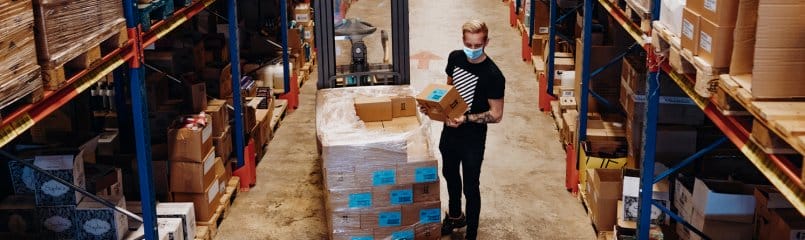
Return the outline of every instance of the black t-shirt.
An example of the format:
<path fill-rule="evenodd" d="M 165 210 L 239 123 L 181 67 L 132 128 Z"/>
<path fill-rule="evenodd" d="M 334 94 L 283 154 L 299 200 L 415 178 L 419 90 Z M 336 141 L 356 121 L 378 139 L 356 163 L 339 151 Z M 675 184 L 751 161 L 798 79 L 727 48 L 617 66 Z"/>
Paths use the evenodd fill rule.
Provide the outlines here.
<path fill-rule="evenodd" d="M 456 50 L 450 53 L 445 71 L 447 75 L 453 78 L 453 84 L 470 108 L 468 112 L 474 114 L 489 111 L 490 107 L 487 99 L 503 99 L 505 88 L 505 78 L 498 67 L 488 55 L 484 61 L 477 63 L 470 63 L 462 50 Z"/>

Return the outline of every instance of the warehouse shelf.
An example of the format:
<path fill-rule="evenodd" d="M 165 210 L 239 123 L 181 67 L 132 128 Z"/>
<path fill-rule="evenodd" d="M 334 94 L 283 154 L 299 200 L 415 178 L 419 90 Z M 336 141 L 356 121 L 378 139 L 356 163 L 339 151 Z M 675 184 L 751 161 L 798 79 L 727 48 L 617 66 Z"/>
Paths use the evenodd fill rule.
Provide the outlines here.
<path fill-rule="evenodd" d="M 649 49 L 644 45 L 649 43 L 647 35 L 643 33 L 639 26 L 629 20 L 623 10 L 612 4 L 614 3 L 607 0 L 597 0 L 623 28 L 636 42 L 644 46 L 645 49 Z"/>
<path fill-rule="evenodd" d="M 718 109 L 712 99 L 705 98 L 698 95 L 694 90 L 693 85 L 696 80 L 689 75 L 681 75 L 672 70 L 670 66 L 666 62 L 661 65 L 661 69 L 670 75 L 671 77 L 684 91 L 704 112 L 707 117 L 713 121 L 716 126 L 724 133 L 769 180 L 797 209 L 801 214 L 805 214 L 805 186 L 797 173 L 801 171 L 792 164 L 789 160 L 777 155 L 765 153 L 759 145 L 749 139 L 752 130 L 744 127 L 736 117 L 726 116 Z"/>
<path fill-rule="evenodd" d="M 194 2 L 190 5 L 177 10 L 172 16 L 167 19 L 158 22 L 152 25 L 151 29 L 143 34 L 143 46 L 149 46 L 172 31 L 176 28 L 196 15 L 217 1 L 218 0 L 203 0 Z"/>
<path fill-rule="evenodd" d="M 3 119 L 0 125 L 0 147 L 4 146 L 46 117 L 63 106 L 117 68 L 133 57 L 132 45 L 133 41 L 129 40 L 126 45 L 115 50 L 107 54 L 101 59 L 99 64 L 81 71 L 66 81 L 65 86 L 55 91 L 45 91 L 43 99 L 39 102 L 22 106 Z"/>

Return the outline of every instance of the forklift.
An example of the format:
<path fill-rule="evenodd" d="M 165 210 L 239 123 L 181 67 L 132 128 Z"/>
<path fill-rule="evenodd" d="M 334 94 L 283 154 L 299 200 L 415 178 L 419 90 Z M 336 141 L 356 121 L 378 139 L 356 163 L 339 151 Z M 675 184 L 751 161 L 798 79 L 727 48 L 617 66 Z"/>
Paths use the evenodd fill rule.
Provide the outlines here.
<path fill-rule="evenodd" d="M 314 7 L 314 18 L 317 25 L 315 29 L 315 43 L 318 62 L 318 75 L 317 88 L 321 89 L 360 86 L 387 85 L 406 85 L 410 84 L 409 33 L 408 1 L 389 0 L 391 13 L 391 39 L 386 29 L 380 29 L 382 50 L 368 48 L 365 39 L 377 33 L 378 28 L 372 24 L 355 17 L 345 18 L 346 9 L 343 4 L 350 4 L 352 0 L 328 1 L 313 1 Z M 340 64 L 336 63 L 337 53 L 336 41 L 349 41 L 350 45 L 349 54 L 350 60 L 349 64 Z M 383 58 L 381 62 L 369 62 L 369 51 L 383 51 Z"/>

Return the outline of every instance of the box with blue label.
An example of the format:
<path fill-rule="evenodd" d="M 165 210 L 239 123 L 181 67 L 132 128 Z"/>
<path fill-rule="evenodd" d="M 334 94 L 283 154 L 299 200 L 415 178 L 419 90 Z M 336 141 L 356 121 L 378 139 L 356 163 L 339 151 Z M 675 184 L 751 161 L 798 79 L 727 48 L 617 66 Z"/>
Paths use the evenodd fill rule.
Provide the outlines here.
<path fill-rule="evenodd" d="M 76 207 L 75 218 L 77 239 L 122 239 L 128 230 L 128 222 L 126 216 L 119 212 L 107 207 L 99 202 L 87 198 Z M 102 198 L 114 204 L 118 207 L 125 209 L 125 201 L 123 197 L 119 196 L 99 196 Z"/>
<path fill-rule="evenodd" d="M 442 212 L 441 208 L 441 204 L 438 200 L 434 202 L 428 202 L 418 203 L 407 205 L 402 206 L 403 224 L 406 225 L 422 224 L 441 223 L 441 216 Z"/>
<path fill-rule="evenodd" d="M 373 199 L 373 189 L 369 187 L 364 188 L 352 188 L 342 189 L 328 190 L 326 195 L 329 211 L 358 210 L 371 208 L 375 206 L 375 202 Z"/>
<path fill-rule="evenodd" d="M 464 114 L 468 109 L 468 105 L 459 94 L 457 90 L 451 85 L 432 83 L 417 95 L 416 99 L 419 104 L 428 108 L 427 114 L 432 120 L 443 121 L 448 118 L 457 118 Z"/>
<path fill-rule="evenodd" d="M 394 185 L 399 183 L 397 176 L 397 168 L 396 164 L 378 164 L 376 165 L 366 164 L 361 166 L 357 166 L 355 169 L 354 187 L 373 187 Z"/>
<path fill-rule="evenodd" d="M 36 156 L 34 160 L 34 165 L 64 180 L 85 189 L 85 180 L 82 153 L 77 154 L 51 155 L 46 155 Z M 43 174 L 35 174 L 35 185 L 37 188 L 35 192 L 37 206 L 77 205 L 83 197 L 83 195 L 67 186 L 60 183 L 56 180 L 49 177 Z"/>
<path fill-rule="evenodd" d="M 349 231 L 341 231 L 332 233 L 331 239 L 334 240 L 373 240 L 375 239 L 372 230 L 353 230 Z"/>
<path fill-rule="evenodd" d="M 437 182 L 439 179 L 438 162 L 435 160 L 428 160 L 426 161 L 410 161 L 405 163 L 401 163 L 397 165 L 398 171 L 398 176 L 399 182 L 403 184 L 416 183 L 420 183 Z"/>
<path fill-rule="evenodd" d="M 378 187 L 374 187 L 372 192 L 373 196 L 373 203 L 374 207 L 383 207 L 404 205 L 409 204 L 413 204 L 413 192 L 412 185 L 408 184 L 398 185 Z"/>
<path fill-rule="evenodd" d="M 382 207 L 374 208 L 362 211 L 360 217 L 360 229 L 371 229 L 391 227 L 397 227 L 404 226 L 403 223 L 401 207 L 399 206 L 393 206 L 389 207 Z"/>
<path fill-rule="evenodd" d="M 390 239 L 394 240 L 395 239 L 411 239 L 411 240 L 415 239 L 416 233 L 415 235 L 415 230 L 413 226 L 401 226 L 399 227 L 380 228 L 374 230 L 374 239 L 381 240 Z"/>

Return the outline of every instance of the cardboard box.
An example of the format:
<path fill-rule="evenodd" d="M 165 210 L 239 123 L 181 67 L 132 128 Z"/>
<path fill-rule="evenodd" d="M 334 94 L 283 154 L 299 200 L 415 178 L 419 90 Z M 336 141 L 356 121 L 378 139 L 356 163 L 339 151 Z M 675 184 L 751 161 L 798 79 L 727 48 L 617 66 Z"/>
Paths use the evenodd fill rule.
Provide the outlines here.
<path fill-rule="evenodd" d="M 33 169 L 27 167 L 18 161 L 13 160 L 8 162 L 10 172 L 11 182 L 15 194 L 23 195 L 30 194 L 34 194 L 37 188 L 36 183 L 36 174 Z M 27 161 L 32 164 L 34 162 L 31 160 L 20 160 L 23 161 Z"/>
<path fill-rule="evenodd" d="M 122 239 L 128 230 L 128 222 L 125 215 L 113 209 L 107 207 L 99 202 L 86 198 L 76 208 L 75 216 L 77 227 L 77 239 Z M 115 206 L 125 209 L 125 199 L 121 196 L 100 196 L 104 199 L 116 205 Z"/>
<path fill-rule="evenodd" d="M 392 107 L 392 117 L 394 118 L 403 117 L 416 116 L 418 109 L 417 110 L 416 100 L 412 97 L 397 97 L 391 99 Z"/>
<path fill-rule="evenodd" d="M 85 180 L 82 153 L 77 154 L 36 156 L 34 160 L 34 165 L 60 178 L 80 187 L 85 188 Z M 35 193 L 37 206 L 46 206 L 75 205 L 79 203 L 83 197 L 82 194 L 58 182 L 43 174 L 35 174 L 37 189 Z"/>
<path fill-rule="evenodd" d="M 339 231 L 332 233 L 332 239 L 335 240 L 350 240 L 373 239 L 373 231 L 371 230 L 342 230 L 344 231 Z"/>
<path fill-rule="evenodd" d="M 785 198 L 777 189 L 772 186 L 757 186 L 754 190 L 754 196 L 756 201 L 755 214 L 755 238 L 761 240 L 784 239 L 799 239 L 805 231 L 805 219 Z"/>
<path fill-rule="evenodd" d="M 718 25 L 731 27 L 735 25 L 738 10 L 738 6 L 740 1 L 736 0 L 688 0 L 686 3 L 687 7 L 693 10 L 704 18 Z"/>
<path fill-rule="evenodd" d="M 682 48 L 690 51 L 694 56 L 698 54 L 699 45 L 700 23 L 701 16 L 697 13 L 689 8 L 690 7 L 685 7 L 682 18 L 681 34 L 680 38 Z"/>
<path fill-rule="evenodd" d="M 369 229 L 384 228 L 405 226 L 401 224 L 403 223 L 402 214 L 400 206 L 393 206 L 389 207 L 382 207 L 369 209 L 361 212 L 360 219 L 360 223 L 361 229 Z"/>
<path fill-rule="evenodd" d="M 36 212 L 39 218 L 40 226 L 40 233 L 43 238 L 48 239 L 76 239 L 76 232 L 78 228 L 76 224 L 75 217 L 76 205 L 72 205 L 70 206 L 40 206 L 36 208 Z"/>
<path fill-rule="evenodd" d="M 735 182 L 717 181 L 709 180 L 705 181 L 696 178 L 693 191 L 693 214 L 691 224 L 699 229 L 709 236 L 714 239 L 752 239 L 754 210 L 755 210 L 755 199 L 752 194 L 753 190 L 751 187 Z M 697 234 L 691 234 L 691 239 L 701 239 Z"/>
<path fill-rule="evenodd" d="M 154 183 L 155 192 L 158 197 L 167 197 L 170 193 L 169 183 L 170 181 L 168 167 L 169 169 L 168 161 L 158 160 L 153 160 L 152 163 L 152 172 L 154 180 L 153 185 Z"/>
<path fill-rule="evenodd" d="M 633 170 L 624 170 L 623 189 L 623 194 L 624 210 L 623 214 L 624 220 L 633 221 L 637 221 L 639 200 L 640 182 L 639 171 Z M 666 179 L 662 181 L 654 184 L 653 187 L 652 197 L 656 203 L 657 202 L 666 207 L 670 207 L 670 203 L 669 184 Z M 652 206 L 651 213 L 651 221 L 655 224 L 663 224 L 667 225 L 669 220 L 665 213 L 655 206 Z"/>
<path fill-rule="evenodd" d="M 216 105 L 208 105 L 205 110 L 205 113 L 213 118 L 209 121 L 212 126 L 212 136 L 219 136 L 225 131 L 226 131 L 229 126 L 229 115 L 228 110 L 226 106 Z"/>
<path fill-rule="evenodd" d="M 375 229 L 373 235 L 375 239 L 414 239 L 415 235 L 415 229 L 410 226 L 399 226 L 397 227 L 388 227 Z"/>
<path fill-rule="evenodd" d="M 805 67 L 805 63 L 801 56 L 805 55 L 805 44 L 802 40 L 801 33 L 805 32 L 805 27 L 802 23 L 802 15 L 801 11 L 805 6 L 805 1 L 761 1 L 758 8 L 757 26 L 763 26 L 757 28 L 752 74 L 743 87 L 751 89 L 752 96 L 756 98 L 782 98 L 801 97 L 805 96 L 805 86 L 799 78 L 791 78 L 791 73 L 800 73 Z"/>
<path fill-rule="evenodd" d="M 182 220 L 178 218 L 157 218 L 157 226 L 160 236 L 163 231 L 167 235 L 167 239 L 174 240 L 181 240 L 185 234 L 185 230 L 182 224 Z"/>
<path fill-rule="evenodd" d="M 442 217 L 441 203 L 438 200 L 433 202 L 427 202 L 411 204 L 402 206 L 402 211 L 403 225 L 428 224 L 441 223 Z"/>
<path fill-rule="evenodd" d="M 437 239 L 441 238 L 441 224 L 439 223 L 432 223 L 430 224 L 418 224 L 414 226 L 415 235 L 414 239 Z"/>
<path fill-rule="evenodd" d="M 233 150 L 232 134 L 231 129 L 233 128 L 227 127 L 223 133 L 216 137 L 213 137 L 213 143 L 215 152 L 215 156 L 219 157 L 222 159 L 229 159 Z"/>
<path fill-rule="evenodd" d="M 413 161 L 404 163 L 400 163 L 397 165 L 398 173 L 398 182 L 402 184 L 420 183 L 435 182 L 439 181 L 438 161 L 434 160 L 430 160 L 428 161 Z"/>
<path fill-rule="evenodd" d="M 34 201 L 35 201 L 34 197 L 29 195 L 13 195 L 5 198 L 0 204 L 0 224 L 0 237 L 4 234 L 22 235 L 29 234 L 35 234 L 39 232 L 40 228 L 40 221 L 36 212 Z"/>
<path fill-rule="evenodd" d="M 534 20 L 533 24 L 534 28 L 534 32 L 540 34 L 548 34 L 550 23 L 549 6 L 544 4 L 537 4 L 533 7 L 535 11 L 531 13 Z M 532 47 L 533 49 L 533 44 Z M 543 48 L 538 48 L 541 49 Z"/>
<path fill-rule="evenodd" d="M 360 211 L 334 211 L 329 214 L 328 220 L 332 230 L 344 231 L 361 230 L 371 230 L 372 228 L 361 229 L 362 221 L 362 215 Z"/>
<path fill-rule="evenodd" d="M 372 188 L 372 195 L 373 199 L 372 202 L 375 207 L 384 207 L 391 206 L 408 205 L 414 203 L 413 193 L 413 189 L 411 184 L 404 184 L 400 185 L 387 186 L 377 187 Z"/>
<path fill-rule="evenodd" d="M 207 124 L 204 128 L 195 130 L 183 127 L 181 124 L 175 123 L 172 128 L 168 130 L 168 135 L 169 161 L 179 161 L 202 162 L 207 157 L 207 153 L 212 149 L 212 128 L 211 124 Z"/>
<path fill-rule="evenodd" d="M 729 67 L 732 53 L 734 27 L 728 27 L 720 26 L 706 19 L 701 19 L 700 24 L 699 44 L 698 56 L 703 60 L 714 68 L 724 68 Z M 720 1 L 724 3 L 728 1 Z"/>
<path fill-rule="evenodd" d="M 418 104 L 427 106 L 429 110 L 427 114 L 432 120 L 443 121 L 448 118 L 456 118 L 464 114 L 468 110 L 468 106 L 455 88 L 449 85 L 430 83 L 416 98 Z"/>
<path fill-rule="evenodd" d="M 206 82 L 195 80 L 195 75 L 190 74 L 186 74 L 183 78 L 184 78 L 185 91 L 185 100 L 188 105 L 191 112 L 200 112 L 205 110 L 207 106 L 207 101 Z"/>
<path fill-rule="evenodd" d="M 331 211 L 354 211 L 357 209 L 365 209 L 378 206 L 376 198 L 373 193 L 373 188 L 367 187 L 362 188 L 328 189 L 327 191 L 326 200 L 327 209 Z M 388 203 L 386 206 L 390 206 Z"/>
<path fill-rule="evenodd" d="M 531 41 L 532 46 L 531 44 L 532 55 L 539 56 L 543 57 L 543 50 L 548 43 L 549 38 L 548 37 L 547 33 L 538 33 L 540 32 L 533 34 Z"/>
<path fill-rule="evenodd" d="M 440 197 L 440 182 L 431 182 L 429 183 L 421 183 L 413 184 L 413 194 L 415 203 L 437 201 L 439 201 Z"/>
<path fill-rule="evenodd" d="M 294 18 L 296 22 L 303 23 L 310 21 L 312 21 L 311 16 L 311 12 L 310 5 L 307 3 L 299 3 L 294 9 Z"/>
<path fill-rule="evenodd" d="M 99 135 L 97 142 L 97 156 L 114 156 L 119 150 L 119 144 L 118 129 L 112 130 L 106 130 Z"/>
<path fill-rule="evenodd" d="M 751 73 L 752 71 L 754 57 L 757 27 L 758 10 L 759 0 L 752 0 L 750 1 L 741 1 L 739 5 L 738 14 L 735 26 L 733 48 L 730 66 L 730 74 L 735 75 Z"/>
<path fill-rule="evenodd" d="M 215 156 L 214 151 L 210 151 L 206 159 L 202 162 L 188 162 L 170 161 L 170 167 L 171 171 L 170 178 L 170 188 L 171 192 L 202 193 L 207 189 L 216 177 L 224 172 L 224 167 L 221 158 Z"/>
<path fill-rule="evenodd" d="M 387 121 L 392 120 L 393 116 L 393 111 L 392 102 L 390 98 L 378 97 L 358 97 L 354 99 L 355 110 L 357 115 L 362 121 L 366 122 Z"/>
<path fill-rule="evenodd" d="M 204 192 L 205 193 L 184 193 L 174 192 L 173 195 L 175 201 L 180 202 L 193 202 L 195 211 L 196 221 L 199 222 L 204 222 L 209 221 L 214 214 L 220 204 L 219 200 L 222 194 L 219 184 L 210 184 Z M 218 178 L 217 176 L 213 182 L 218 182 Z"/>
<path fill-rule="evenodd" d="M 676 209 L 678 214 L 685 219 L 691 219 L 692 215 L 693 207 L 692 197 L 693 183 L 694 178 L 679 175 L 675 181 L 674 196 L 673 204 Z"/>
<path fill-rule="evenodd" d="M 588 169 L 592 174 L 590 178 L 590 186 L 588 198 L 590 198 L 590 215 L 595 226 L 598 230 L 612 229 L 616 222 L 617 218 L 617 203 L 621 196 L 623 186 L 622 180 L 623 178 L 621 169 Z"/>
<path fill-rule="evenodd" d="M 184 239 L 194 239 L 195 237 L 196 220 L 194 210 L 194 206 L 192 202 L 173 202 L 169 203 L 157 203 L 156 208 L 157 218 L 176 218 L 180 219 L 183 227 L 186 231 L 184 231 Z"/>
<path fill-rule="evenodd" d="M 555 66 L 554 70 L 569 71 L 573 71 L 576 63 L 572 57 L 564 58 L 566 57 L 555 57 L 554 62 Z"/>
<path fill-rule="evenodd" d="M 673 33 L 677 36 L 681 36 L 681 27 L 683 11 L 686 4 L 686 0 L 665 0 L 661 1 L 660 14 L 660 22 L 665 26 Z"/>

